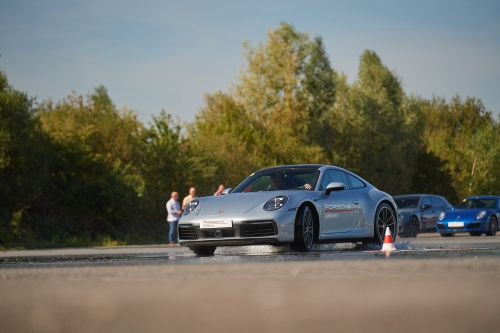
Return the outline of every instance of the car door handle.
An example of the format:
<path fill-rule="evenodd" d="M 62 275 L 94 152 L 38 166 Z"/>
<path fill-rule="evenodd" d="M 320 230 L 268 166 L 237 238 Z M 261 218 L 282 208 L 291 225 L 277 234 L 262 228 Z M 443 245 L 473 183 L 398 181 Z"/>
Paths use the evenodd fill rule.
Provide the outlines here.
<path fill-rule="evenodd" d="M 356 205 L 359 205 L 359 201 L 358 200 L 354 200 L 352 203 Z"/>

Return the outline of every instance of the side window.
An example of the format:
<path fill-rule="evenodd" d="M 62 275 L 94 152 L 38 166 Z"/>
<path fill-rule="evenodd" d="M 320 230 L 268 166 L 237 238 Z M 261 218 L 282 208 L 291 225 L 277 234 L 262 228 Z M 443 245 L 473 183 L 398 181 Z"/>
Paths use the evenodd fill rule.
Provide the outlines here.
<path fill-rule="evenodd" d="M 330 170 L 327 170 L 325 173 L 321 182 L 319 190 L 323 191 L 326 190 L 327 185 L 331 183 L 332 182 L 339 182 L 344 184 L 345 185 L 345 189 L 349 189 L 349 184 L 347 180 L 347 178 L 344 172 L 337 170 L 332 170 L 334 169 Z"/>
<path fill-rule="evenodd" d="M 446 204 L 441 198 L 432 196 L 431 198 L 431 202 L 433 207 L 444 207 Z"/>
<path fill-rule="evenodd" d="M 427 197 L 423 197 L 422 201 L 421 199 L 420 208 L 421 208 L 426 204 L 428 204 L 432 206 L 431 202 L 429 198 L 430 197 L 425 196 Z"/>
<path fill-rule="evenodd" d="M 356 188 L 361 188 L 366 186 L 362 181 L 355 177 L 349 174 L 347 174 L 347 176 L 349 179 L 351 183 L 353 189 Z"/>

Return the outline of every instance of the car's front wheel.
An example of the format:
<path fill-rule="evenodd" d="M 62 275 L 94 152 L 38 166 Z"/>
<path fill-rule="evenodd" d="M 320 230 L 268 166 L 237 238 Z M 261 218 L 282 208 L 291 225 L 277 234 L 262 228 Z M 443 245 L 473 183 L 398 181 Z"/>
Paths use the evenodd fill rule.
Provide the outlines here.
<path fill-rule="evenodd" d="M 495 236 L 498 228 L 498 222 L 495 216 L 491 216 L 489 222 L 489 229 L 487 233 L 485 234 L 488 236 Z"/>
<path fill-rule="evenodd" d="M 193 246 L 188 248 L 192 251 L 198 256 L 213 256 L 216 249 L 216 247 L 214 246 Z"/>
<path fill-rule="evenodd" d="M 394 242 L 396 238 L 396 217 L 392 208 L 386 203 L 382 203 L 378 208 L 375 217 L 374 230 L 374 234 L 373 243 L 378 244 L 383 244 L 384 238 L 385 233 L 387 228 L 389 228 Z"/>
<path fill-rule="evenodd" d="M 301 208 L 296 217 L 295 226 L 295 238 L 291 245 L 291 250 L 296 250 L 302 252 L 307 252 L 311 251 L 314 244 L 314 218 L 313 214 L 311 210 L 307 205 Z"/>

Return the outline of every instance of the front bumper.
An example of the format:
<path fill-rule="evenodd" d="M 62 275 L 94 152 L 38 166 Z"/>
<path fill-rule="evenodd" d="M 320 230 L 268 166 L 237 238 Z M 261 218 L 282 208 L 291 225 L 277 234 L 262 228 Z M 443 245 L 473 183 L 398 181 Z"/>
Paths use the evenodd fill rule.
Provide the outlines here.
<path fill-rule="evenodd" d="M 224 228 L 200 228 L 200 224 L 203 220 L 220 219 L 222 216 L 211 216 L 195 217 L 188 219 L 181 218 L 178 226 L 179 244 L 183 246 L 203 246 L 201 245 L 218 246 L 255 245 L 289 243 L 294 239 L 295 211 L 287 211 L 283 212 L 273 212 L 265 214 L 252 214 L 252 216 L 247 216 L 244 214 L 229 216 L 224 216 L 224 220 L 232 220 L 232 227 Z"/>
<path fill-rule="evenodd" d="M 486 222 L 480 221 L 473 221 L 467 222 L 461 221 L 457 223 L 463 223 L 463 226 L 457 226 L 456 224 L 457 222 L 441 222 L 437 221 L 437 231 L 441 233 L 455 233 L 478 232 L 484 232 Z M 456 225 L 449 225 L 450 223 L 454 223 Z"/>

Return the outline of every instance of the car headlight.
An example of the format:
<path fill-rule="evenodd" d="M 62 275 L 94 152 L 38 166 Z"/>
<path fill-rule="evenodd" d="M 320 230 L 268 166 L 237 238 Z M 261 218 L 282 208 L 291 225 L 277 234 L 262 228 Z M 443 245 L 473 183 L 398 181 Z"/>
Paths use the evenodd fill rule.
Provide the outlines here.
<path fill-rule="evenodd" d="M 289 198 L 285 195 L 280 195 L 275 197 L 274 197 L 267 201 L 264 207 L 264 209 L 269 211 L 273 211 L 277 210 L 281 208 L 287 203 L 288 199 Z"/>
<path fill-rule="evenodd" d="M 398 215 L 399 218 L 404 218 L 405 216 L 409 214 L 409 212 L 402 212 L 398 213 Z"/>
<path fill-rule="evenodd" d="M 476 217 L 478 220 L 481 219 L 486 216 L 486 211 L 482 211 L 478 213 Z"/>
<path fill-rule="evenodd" d="M 441 212 L 438 217 L 438 221 L 439 219 L 440 221 L 444 219 L 445 215 L 446 215 L 445 212 Z"/>
<path fill-rule="evenodd" d="M 195 210 L 199 203 L 199 199 L 194 199 L 188 203 L 185 208 L 184 211 L 183 215 L 187 215 L 191 213 L 194 209 Z"/>

